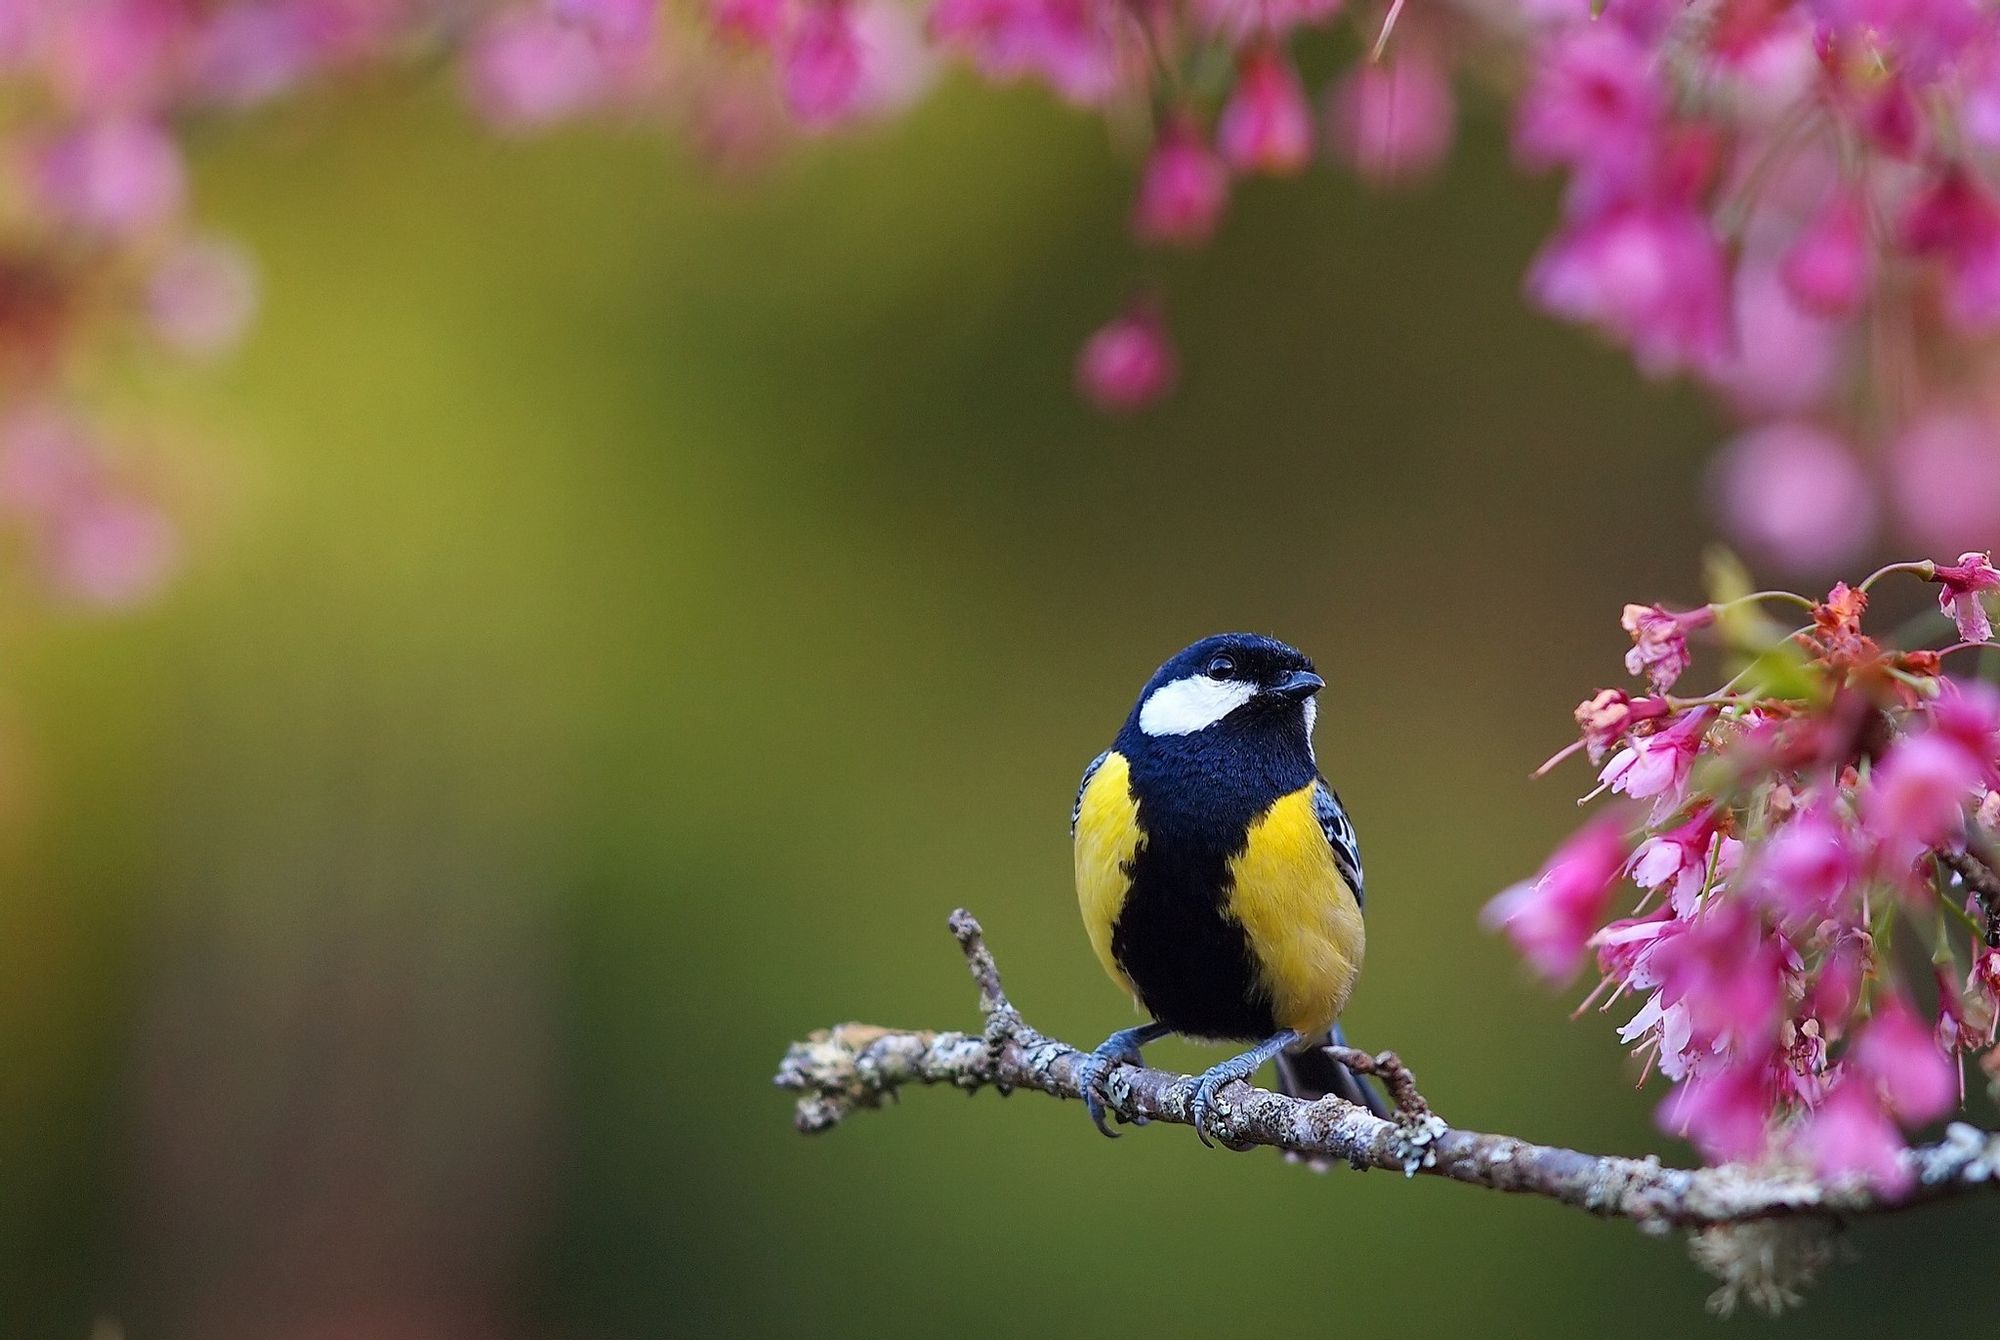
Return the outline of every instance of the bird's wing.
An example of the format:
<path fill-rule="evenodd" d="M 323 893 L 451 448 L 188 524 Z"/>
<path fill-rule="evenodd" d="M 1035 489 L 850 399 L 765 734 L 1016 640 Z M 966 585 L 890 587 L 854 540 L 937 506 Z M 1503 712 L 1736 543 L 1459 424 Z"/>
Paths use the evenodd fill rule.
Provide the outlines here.
<path fill-rule="evenodd" d="M 1075 837 L 1080 819 L 1084 794 L 1093 778 L 1104 763 L 1110 751 L 1103 751 L 1089 763 L 1084 771 L 1078 787 L 1073 805 L 1070 827 L 1071 837 Z"/>
<path fill-rule="evenodd" d="M 1358 904 L 1365 905 L 1363 868 L 1354 827 L 1340 798 L 1323 779 L 1317 779 L 1313 793 L 1314 813 L 1335 857 L 1337 868 L 1350 887 Z"/>

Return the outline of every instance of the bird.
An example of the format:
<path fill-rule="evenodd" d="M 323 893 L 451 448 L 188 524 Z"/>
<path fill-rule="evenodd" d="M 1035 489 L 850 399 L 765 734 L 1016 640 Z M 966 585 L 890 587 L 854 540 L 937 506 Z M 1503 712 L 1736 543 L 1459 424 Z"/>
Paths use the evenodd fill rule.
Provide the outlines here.
<path fill-rule="evenodd" d="M 1363 964 L 1364 874 L 1354 826 L 1340 798 L 1320 774 L 1312 741 L 1322 678 L 1305 654 L 1268 636 L 1236 632 L 1202 638 L 1164 662 L 1148 680 L 1109 749 L 1088 763 L 1070 815 L 1077 894 L 1090 945 L 1105 971 L 1149 1021 L 1114 1033 L 1083 1060 L 1079 1087 L 1095 1128 L 1110 1137 L 1101 1083 L 1113 1064 L 1143 1064 L 1141 1048 L 1172 1033 L 1200 1041 L 1254 1044 L 1197 1077 L 1189 1115 L 1204 1146 L 1215 1132 L 1218 1090 L 1276 1060 L 1281 1090 L 1311 1100 L 1331 1093 L 1386 1116 L 1383 1099 L 1322 1048 L 1345 1043 L 1337 1025 Z"/>

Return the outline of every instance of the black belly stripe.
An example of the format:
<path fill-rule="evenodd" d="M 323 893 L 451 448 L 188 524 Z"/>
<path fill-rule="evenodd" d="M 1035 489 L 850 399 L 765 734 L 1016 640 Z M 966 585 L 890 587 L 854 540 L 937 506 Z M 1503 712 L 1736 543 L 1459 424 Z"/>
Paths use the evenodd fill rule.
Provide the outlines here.
<path fill-rule="evenodd" d="M 1239 922 L 1225 914 L 1232 891 L 1229 864 L 1244 849 L 1250 828 L 1280 798 L 1312 782 L 1316 773 L 1302 723 L 1295 718 L 1248 723 L 1222 736 L 1147 737 L 1136 727 L 1136 712 L 1113 746 L 1128 759 L 1131 792 L 1144 838 L 1125 870 L 1130 885 L 1113 929 L 1112 953 L 1152 1016 L 1177 1032 L 1201 1038 L 1260 1041 L 1278 1031 L 1247 934 Z"/>
<path fill-rule="evenodd" d="M 1278 1031 L 1268 1002 L 1258 985 L 1254 956 L 1242 925 L 1222 915 L 1228 886 L 1227 853 L 1189 849 L 1188 844 L 1148 841 L 1126 867 L 1130 888 L 1113 931 L 1112 952 L 1153 1016 L 1177 1032 L 1202 1038 L 1260 1040 Z"/>

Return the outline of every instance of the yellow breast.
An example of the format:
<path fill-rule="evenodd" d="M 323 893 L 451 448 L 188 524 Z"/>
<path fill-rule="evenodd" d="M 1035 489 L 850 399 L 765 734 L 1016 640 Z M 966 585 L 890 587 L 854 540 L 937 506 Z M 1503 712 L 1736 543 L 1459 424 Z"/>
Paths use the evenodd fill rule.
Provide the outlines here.
<path fill-rule="evenodd" d="M 1335 864 L 1333 852 L 1314 812 L 1311 784 L 1279 800 L 1250 830 L 1246 849 L 1230 863 L 1233 887 L 1228 908 L 1246 932 L 1278 1024 L 1309 1036 L 1324 1032 L 1345 1008 L 1362 963 L 1365 936 L 1360 905 Z"/>
<path fill-rule="evenodd" d="M 1091 946 L 1105 971 L 1125 991 L 1137 998 L 1137 993 L 1112 954 L 1113 930 L 1128 889 L 1127 868 L 1143 840 L 1136 805 L 1129 792 L 1129 762 L 1114 750 L 1108 752 L 1080 796 L 1074 843 L 1075 878 L 1080 908 Z"/>

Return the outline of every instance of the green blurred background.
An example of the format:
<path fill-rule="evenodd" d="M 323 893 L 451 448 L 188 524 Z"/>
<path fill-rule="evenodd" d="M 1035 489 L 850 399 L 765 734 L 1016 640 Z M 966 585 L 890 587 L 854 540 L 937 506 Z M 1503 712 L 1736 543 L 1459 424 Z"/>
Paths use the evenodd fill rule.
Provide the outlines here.
<path fill-rule="evenodd" d="M 753 183 L 717 181 L 648 134 L 595 131 L 511 144 L 479 134 L 438 88 L 390 87 L 202 137 L 196 164 L 207 217 L 260 254 L 268 306 L 246 353 L 216 376 L 151 390 L 219 440 L 180 457 L 194 552 L 165 602 L 116 621 L 17 611 L 5 668 L 6 808 L 0 922 L 0 1333 L 36 1338 L 1168 1334 L 1253 1326 L 1338 1334 L 1689 1334 L 1709 1288 L 1679 1246 L 1538 1203 L 1378 1174 L 1313 1177 L 1274 1158 L 1205 1151 L 1181 1129 L 1098 1140 L 1075 1105 L 921 1092 L 818 1141 L 797 1137 L 769 1076 L 788 1041 L 838 1019 L 964 1027 L 975 1005 L 943 918 L 962 903 L 982 916 L 1018 1001 L 1041 1027 L 1087 1043 L 1129 1020 L 1076 925 L 1065 823 L 1075 781 L 1159 659 L 1210 630 L 1266 629 L 1306 647 L 1329 677 L 1320 755 L 1359 818 L 1371 876 L 1369 968 L 1348 1021 L 1359 1042 L 1400 1048 L 1448 1119 L 1550 1141 L 1669 1154 L 1609 1026 L 1532 983 L 1474 913 L 1574 823 L 1581 769 L 1529 783 L 1583 693 L 1617 674 L 1623 600 L 1693 598 L 1706 527 L 1695 483 L 1718 426 L 1691 395 L 1643 386 L 1621 357 L 1527 312 L 1516 285 L 1553 202 L 1513 177 L 1497 126 L 1476 123 L 1447 178 L 1415 197 L 1375 197 L 1332 175 L 1242 189 L 1218 245 L 1194 260 L 1140 261 L 1121 240 L 1131 170 L 1093 123 L 1021 94 L 956 85 L 897 127 L 802 150 Z M 1991 1210 L 1970 1207 L 1875 1224 L 1789 1329 L 1855 1336 L 1989 1318 Z M 1165 283 L 1188 375 L 1169 408 L 1127 423 L 1098 419 L 1070 394 L 1072 349 L 1145 276 Z"/>

